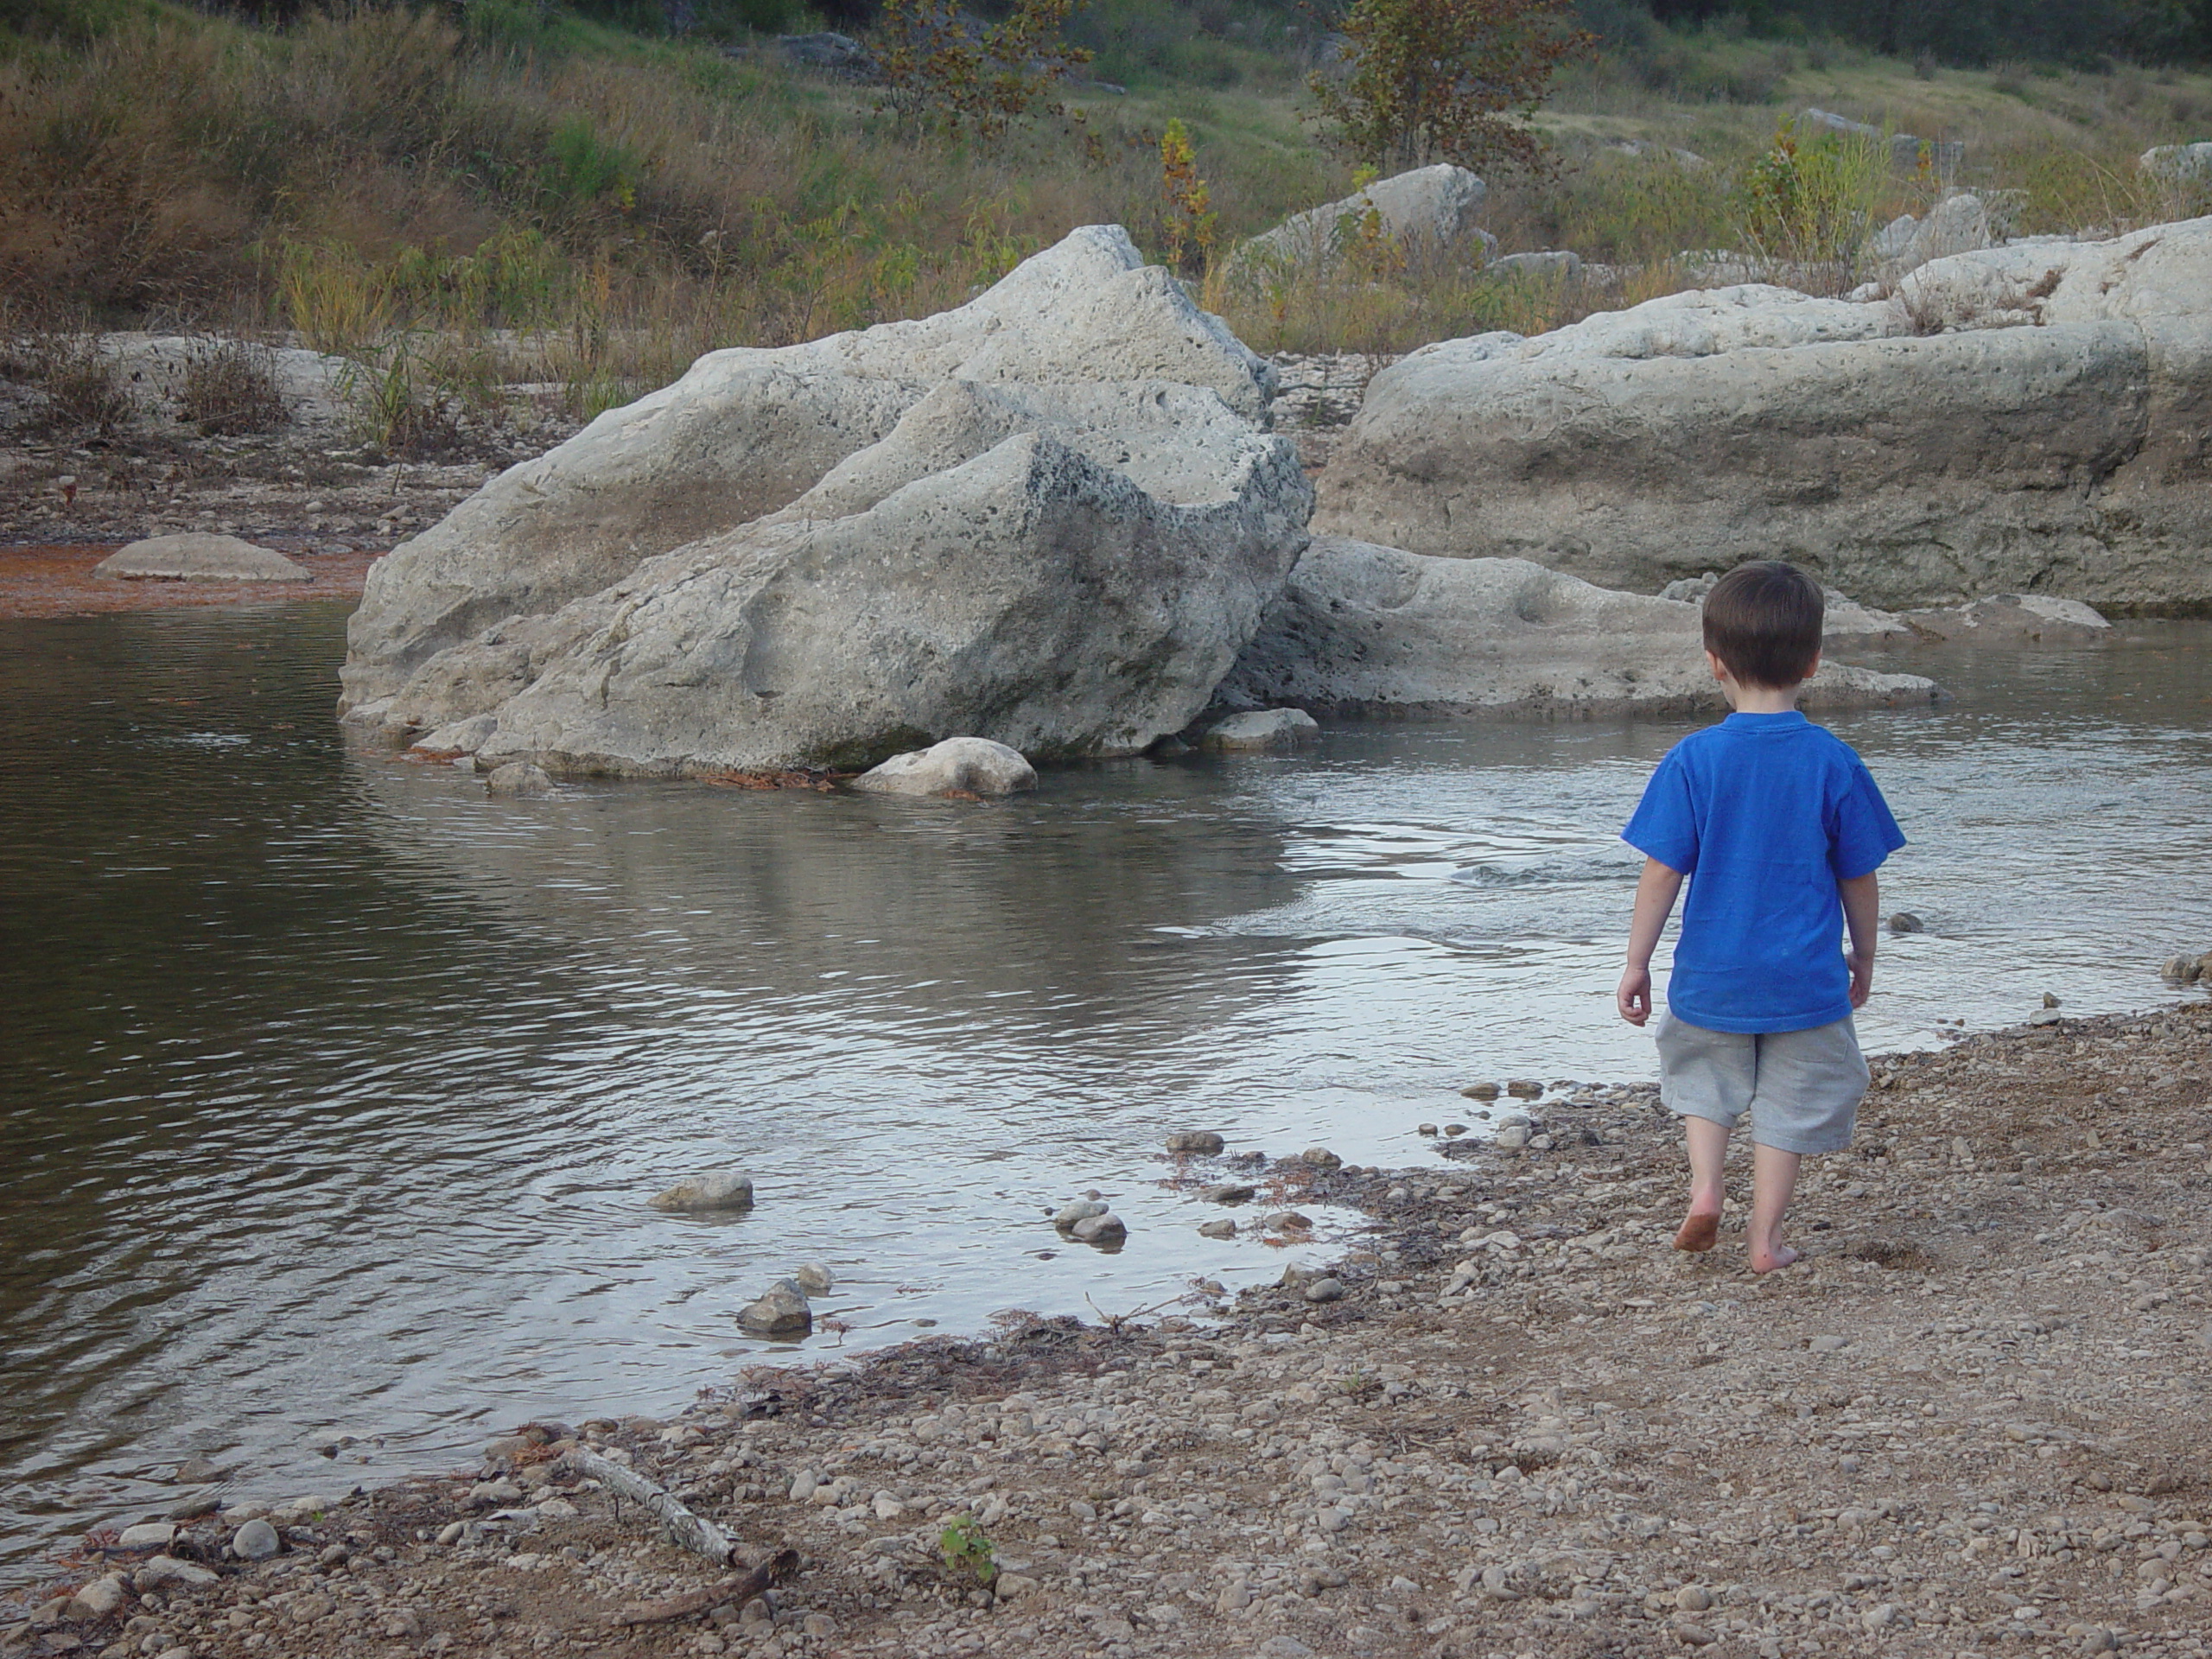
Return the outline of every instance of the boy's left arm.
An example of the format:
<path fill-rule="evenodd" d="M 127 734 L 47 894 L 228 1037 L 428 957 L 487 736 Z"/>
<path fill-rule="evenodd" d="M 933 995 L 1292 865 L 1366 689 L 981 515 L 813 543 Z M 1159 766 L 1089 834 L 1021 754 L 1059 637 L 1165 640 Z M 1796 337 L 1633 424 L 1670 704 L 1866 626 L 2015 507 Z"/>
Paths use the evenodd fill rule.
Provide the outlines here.
<path fill-rule="evenodd" d="M 1854 1010 L 1863 1007 L 1870 995 L 1878 929 L 1879 903 L 1878 874 L 1871 872 L 1862 876 L 1837 882 L 1852 947 L 1848 959 L 1851 971 L 1850 1003 Z"/>

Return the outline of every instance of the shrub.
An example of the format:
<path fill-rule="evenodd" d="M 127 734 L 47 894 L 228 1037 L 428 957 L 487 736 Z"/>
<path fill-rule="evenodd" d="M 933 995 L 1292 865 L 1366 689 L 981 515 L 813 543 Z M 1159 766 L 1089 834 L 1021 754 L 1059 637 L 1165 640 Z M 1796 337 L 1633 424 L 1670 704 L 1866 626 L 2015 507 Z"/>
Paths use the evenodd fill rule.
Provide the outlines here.
<path fill-rule="evenodd" d="M 932 127 L 951 136 L 968 131 L 995 139 L 1015 122 L 1047 110 L 1050 88 L 1091 58 L 1089 50 L 1069 44 L 1060 33 L 1075 0 L 1019 0 L 1001 21 L 979 29 L 952 0 L 886 0 L 878 37 L 884 106 L 912 127 Z"/>
<path fill-rule="evenodd" d="M 0 372 L 41 394 L 41 410 L 36 423 L 55 435 L 84 437 L 108 437 L 132 423 L 137 410 L 123 381 L 118 363 L 105 349 L 98 334 L 83 328 L 33 327 L 17 330 L 0 346 Z"/>
<path fill-rule="evenodd" d="M 180 416 L 206 435 L 232 435 L 272 430 L 285 424 L 289 416 L 277 381 L 274 356 L 266 346 L 241 340 L 210 338 L 195 340 L 188 351 L 176 401 Z"/>
<path fill-rule="evenodd" d="M 1541 142 L 1526 122 L 1544 99 L 1560 63 L 1590 52 L 1595 38 L 1568 24 L 1571 0 L 1354 0 L 1339 25 L 1349 43 L 1350 73 L 1341 77 L 1317 71 L 1308 83 L 1328 142 L 1368 165 L 1396 171 L 1435 161 L 1447 161 L 1479 170 L 1496 162 L 1532 168 L 1543 152 Z"/>

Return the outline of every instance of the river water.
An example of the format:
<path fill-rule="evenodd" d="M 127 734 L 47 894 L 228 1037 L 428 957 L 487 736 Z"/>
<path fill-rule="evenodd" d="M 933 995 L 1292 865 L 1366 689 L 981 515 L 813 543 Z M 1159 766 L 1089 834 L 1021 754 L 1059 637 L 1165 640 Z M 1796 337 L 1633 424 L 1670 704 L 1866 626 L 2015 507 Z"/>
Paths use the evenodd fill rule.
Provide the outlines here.
<path fill-rule="evenodd" d="M 1157 1153 L 1168 1131 L 1206 1127 L 1277 1155 L 1325 1142 L 1354 1162 L 1431 1160 L 1418 1122 L 1476 1116 L 1468 1082 L 1649 1077 L 1651 1045 L 1610 1012 L 1637 858 L 1614 838 L 1653 762 L 1693 722 L 1339 726 L 1304 756 L 1111 765 L 1049 774 L 1036 797 L 999 805 L 604 783 L 539 801 L 488 800 L 473 778 L 349 748 L 331 716 L 344 607 L 299 605 L 0 623 L 0 1001 L 8 1029 L 0 1106 L 0 1580 L 23 1580 L 59 1538 L 174 1503 L 169 1466 L 194 1454 L 237 1466 L 234 1492 L 284 1496 L 452 1463 L 489 1432 L 535 1415 L 671 1408 L 766 1353 L 835 1354 L 836 1333 L 776 1351 L 737 1334 L 733 1311 L 801 1261 L 830 1265 L 844 1351 L 980 1325 L 994 1310 L 1117 1311 L 1279 1273 L 1282 1252 L 1194 1234 L 1206 1210 Z M 2154 976 L 2163 957 L 2212 945 L 2212 626 L 2159 622 L 2095 650 L 1925 653 L 1911 661 L 1958 692 L 1942 708 L 1835 717 L 1881 779 L 1913 843 L 1885 871 L 1885 908 L 1916 912 L 1928 931 L 1887 942 L 1862 1033 L 1874 1049 L 2022 1020 L 2053 992 L 2071 1014 L 2139 1007 L 2179 995 Z M 734 1220 L 665 1217 L 642 1201 L 681 1173 L 736 1165 L 755 1174 L 760 1205 Z M 1133 1230 L 1117 1255 L 1064 1243 L 1044 1215 L 1086 1187 L 1107 1192 Z M 1324 1213 L 1319 1254 L 1351 1224 Z M 311 1442 L 353 1435 L 334 1466 Z"/>

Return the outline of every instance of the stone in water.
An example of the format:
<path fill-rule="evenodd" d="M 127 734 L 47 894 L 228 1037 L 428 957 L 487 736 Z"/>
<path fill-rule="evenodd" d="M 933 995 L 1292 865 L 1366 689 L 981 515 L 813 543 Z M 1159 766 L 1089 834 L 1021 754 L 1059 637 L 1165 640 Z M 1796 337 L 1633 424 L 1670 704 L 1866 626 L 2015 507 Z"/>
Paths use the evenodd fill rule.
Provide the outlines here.
<path fill-rule="evenodd" d="M 813 1319 L 807 1297 L 794 1281 L 788 1279 L 778 1281 L 767 1293 L 740 1312 L 737 1317 L 741 1326 L 753 1334 L 766 1337 L 796 1337 L 810 1333 Z"/>
<path fill-rule="evenodd" d="M 755 1201 L 751 1177 L 734 1171 L 704 1173 L 685 1178 L 649 1201 L 651 1207 L 665 1211 L 689 1212 L 737 1210 L 751 1208 Z"/>
<path fill-rule="evenodd" d="M 1166 1149 L 1173 1153 L 1219 1154 L 1224 1147 L 1224 1136 L 1215 1132 L 1187 1131 L 1171 1135 L 1166 1141 Z"/>

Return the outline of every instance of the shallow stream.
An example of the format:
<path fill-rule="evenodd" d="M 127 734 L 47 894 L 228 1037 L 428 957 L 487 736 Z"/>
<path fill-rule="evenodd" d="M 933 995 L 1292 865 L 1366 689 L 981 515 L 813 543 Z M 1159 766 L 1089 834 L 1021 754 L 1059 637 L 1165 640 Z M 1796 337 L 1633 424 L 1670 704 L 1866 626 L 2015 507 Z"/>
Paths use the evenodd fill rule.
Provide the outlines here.
<path fill-rule="evenodd" d="M 1416 1123 L 1478 1116 L 1470 1082 L 1649 1077 L 1651 1046 L 1610 1009 L 1637 858 L 1615 838 L 1652 763 L 1692 722 L 1343 726 L 1300 757 L 1125 763 L 1052 773 L 1036 798 L 988 806 L 663 785 L 588 785 L 542 801 L 488 800 L 474 779 L 348 747 L 331 715 L 344 607 L 306 605 L 0 623 L 0 999 L 8 1032 L 0 1103 L 0 1581 L 23 1580 L 60 1538 L 174 1503 L 169 1468 L 194 1454 L 237 1467 L 234 1492 L 288 1495 L 453 1463 L 491 1431 L 533 1415 L 671 1408 L 771 1351 L 737 1334 L 733 1311 L 801 1261 L 825 1262 L 841 1279 L 809 1355 L 978 1327 L 996 1309 L 1111 1313 L 1280 1273 L 1282 1251 L 1195 1235 L 1210 1211 L 1158 1153 L 1167 1132 L 1204 1127 L 1278 1155 L 1323 1142 L 1352 1161 L 1415 1165 L 1435 1157 Z M 1886 1049 L 2024 1019 L 2051 992 L 2070 1014 L 2139 1007 L 2178 995 L 2154 976 L 2164 957 L 2212 945 L 2212 625 L 2156 623 L 2096 650 L 1918 653 L 1955 702 L 1832 719 L 1874 767 L 1913 842 L 1885 872 L 1885 909 L 1916 912 L 1927 931 L 1887 941 L 1862 1035 Z M 761 1201 L 741 1219 L 668 1217 L 643 1200 L 683 1172 L 748 1168 Z M 1045 1213 L 1095 1185 L 1131 1224 L 1128 1247 L 1111 1256 L 1059 1239 Z M 1313 1255 L 1338 1248 L 1352 1219 L 1325 1214 Z M 311 1443 L 353 1435 L 333 1466 Z"/>

